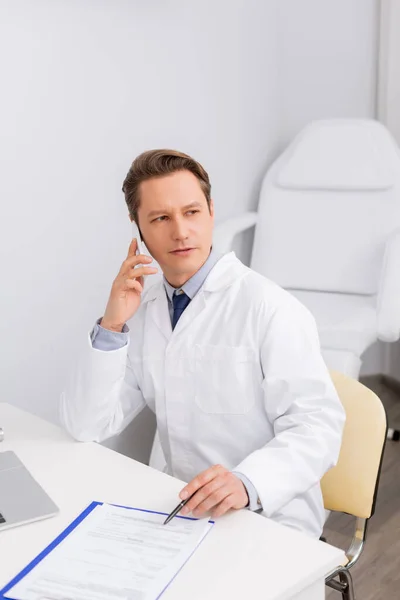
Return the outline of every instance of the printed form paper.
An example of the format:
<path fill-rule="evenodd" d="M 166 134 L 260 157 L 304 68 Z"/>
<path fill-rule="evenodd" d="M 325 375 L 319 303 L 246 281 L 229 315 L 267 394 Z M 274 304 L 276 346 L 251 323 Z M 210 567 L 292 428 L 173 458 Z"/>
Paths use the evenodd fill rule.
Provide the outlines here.
<path fill-rule="evenodd" d="M 77 527 L 21 580 L 5 594 L 5 598 L 20 600 L 154 600 L 159 597 L 196 548 L 212 526 L 211 521 L 176 518 L 164 526 L 165 515 L 103 504 L 97 506 Z"/>

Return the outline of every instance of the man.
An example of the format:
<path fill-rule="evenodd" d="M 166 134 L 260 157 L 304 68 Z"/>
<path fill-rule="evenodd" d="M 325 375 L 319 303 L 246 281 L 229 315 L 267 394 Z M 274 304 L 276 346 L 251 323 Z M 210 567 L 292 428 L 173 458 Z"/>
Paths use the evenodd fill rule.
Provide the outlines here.
<path fill-rule="evenodd" d="M 232 509 L 258 510 L 267 517 L 316 537 L 321 535 L 325 517 L 319 479 L 337 462 L 345 416 L 322 358 L 314 319 L 305 307 L 280 287 L 243 265 L 232 252 L 220 257 L 212 247 L 214 209 L 209 178 L 202 166 L 185 154 L 170 150 L 155 150 L 144 153 L 135 159 L 123 184 L 130 220 L 134 220 L 149 251 L 161 268 L 164 278 L 143 292 L 144 279 L 158 270 L 148 266 L 152 258 L 137 253 L 137 240 L 132 240 L 128 254 L 113 284 L 105 312 L 90 334 L 70 383 L 61 398 L 61 416 L 66 427 L 76 439 L 101 441 L 122 431 L 146 404 L 155 412 L 161 442 L 169 473 L 189 483 L 180 493 L 181 500 L 196 492 L 182 512 L 201 516 L 208 512 L 217 518 Z"/>

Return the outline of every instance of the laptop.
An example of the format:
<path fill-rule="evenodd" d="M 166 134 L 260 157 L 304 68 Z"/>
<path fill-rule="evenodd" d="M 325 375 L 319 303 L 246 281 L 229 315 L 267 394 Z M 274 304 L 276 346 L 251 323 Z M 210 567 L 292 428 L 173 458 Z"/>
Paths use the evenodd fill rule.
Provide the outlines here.
<path fill-rule="evenodd" d="M 43 519 L 56 515 L 59 511 L 57 506 L 33 477 L 14 452 L 10 451 L 0 451 L 0 532 L 5 529 Z"/>

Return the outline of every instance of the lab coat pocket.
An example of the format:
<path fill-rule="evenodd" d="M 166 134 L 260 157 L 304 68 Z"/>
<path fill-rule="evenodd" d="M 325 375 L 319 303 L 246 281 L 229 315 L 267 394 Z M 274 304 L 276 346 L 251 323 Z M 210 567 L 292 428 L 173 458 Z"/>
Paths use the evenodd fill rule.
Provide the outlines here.
<path fill-rule="evenodd" d="M 237 347 L 225 346 L 195 345 L 195 402 L 202 411 L 209 414 L 232 414 L 241 415 L 250 411 L 255 402 L 256 359 L 254 350 L 249 347 L 241 346 Z"/>

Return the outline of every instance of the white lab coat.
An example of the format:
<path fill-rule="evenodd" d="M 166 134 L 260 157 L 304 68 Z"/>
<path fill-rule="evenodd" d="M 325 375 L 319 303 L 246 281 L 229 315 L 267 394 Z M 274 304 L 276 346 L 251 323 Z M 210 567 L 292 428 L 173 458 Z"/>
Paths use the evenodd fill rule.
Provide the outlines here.
<path fill-rule="evenodd" d="M 129 322 L 130 338 L 128 345 L 115 351 L 102 351 L 93 349 L 89 335 L 69 384 L 61 396 L 61 416 L 66 428 L 76 439 L 101 441 L 122 431 L 146 404 L 156 413 L 159 434 L 169 473 L 187 482 L 211 465 L 218 464 L 245 474 L 258 491 L 265 516 L 314 536 L 320 536 L 325 518 L 319 479 L 337 462 L 345 417 L 344 412 L 321 356 L 315 321 L 309 312 L 298 300 L 275 284 L 242 264 L 232 252 L 223 256 L 211 271 L 202 287 L 183 313 L 173 332 L 171 326 L 166 293 L 161 280 L 143 294 L 140 308 Z"/>

